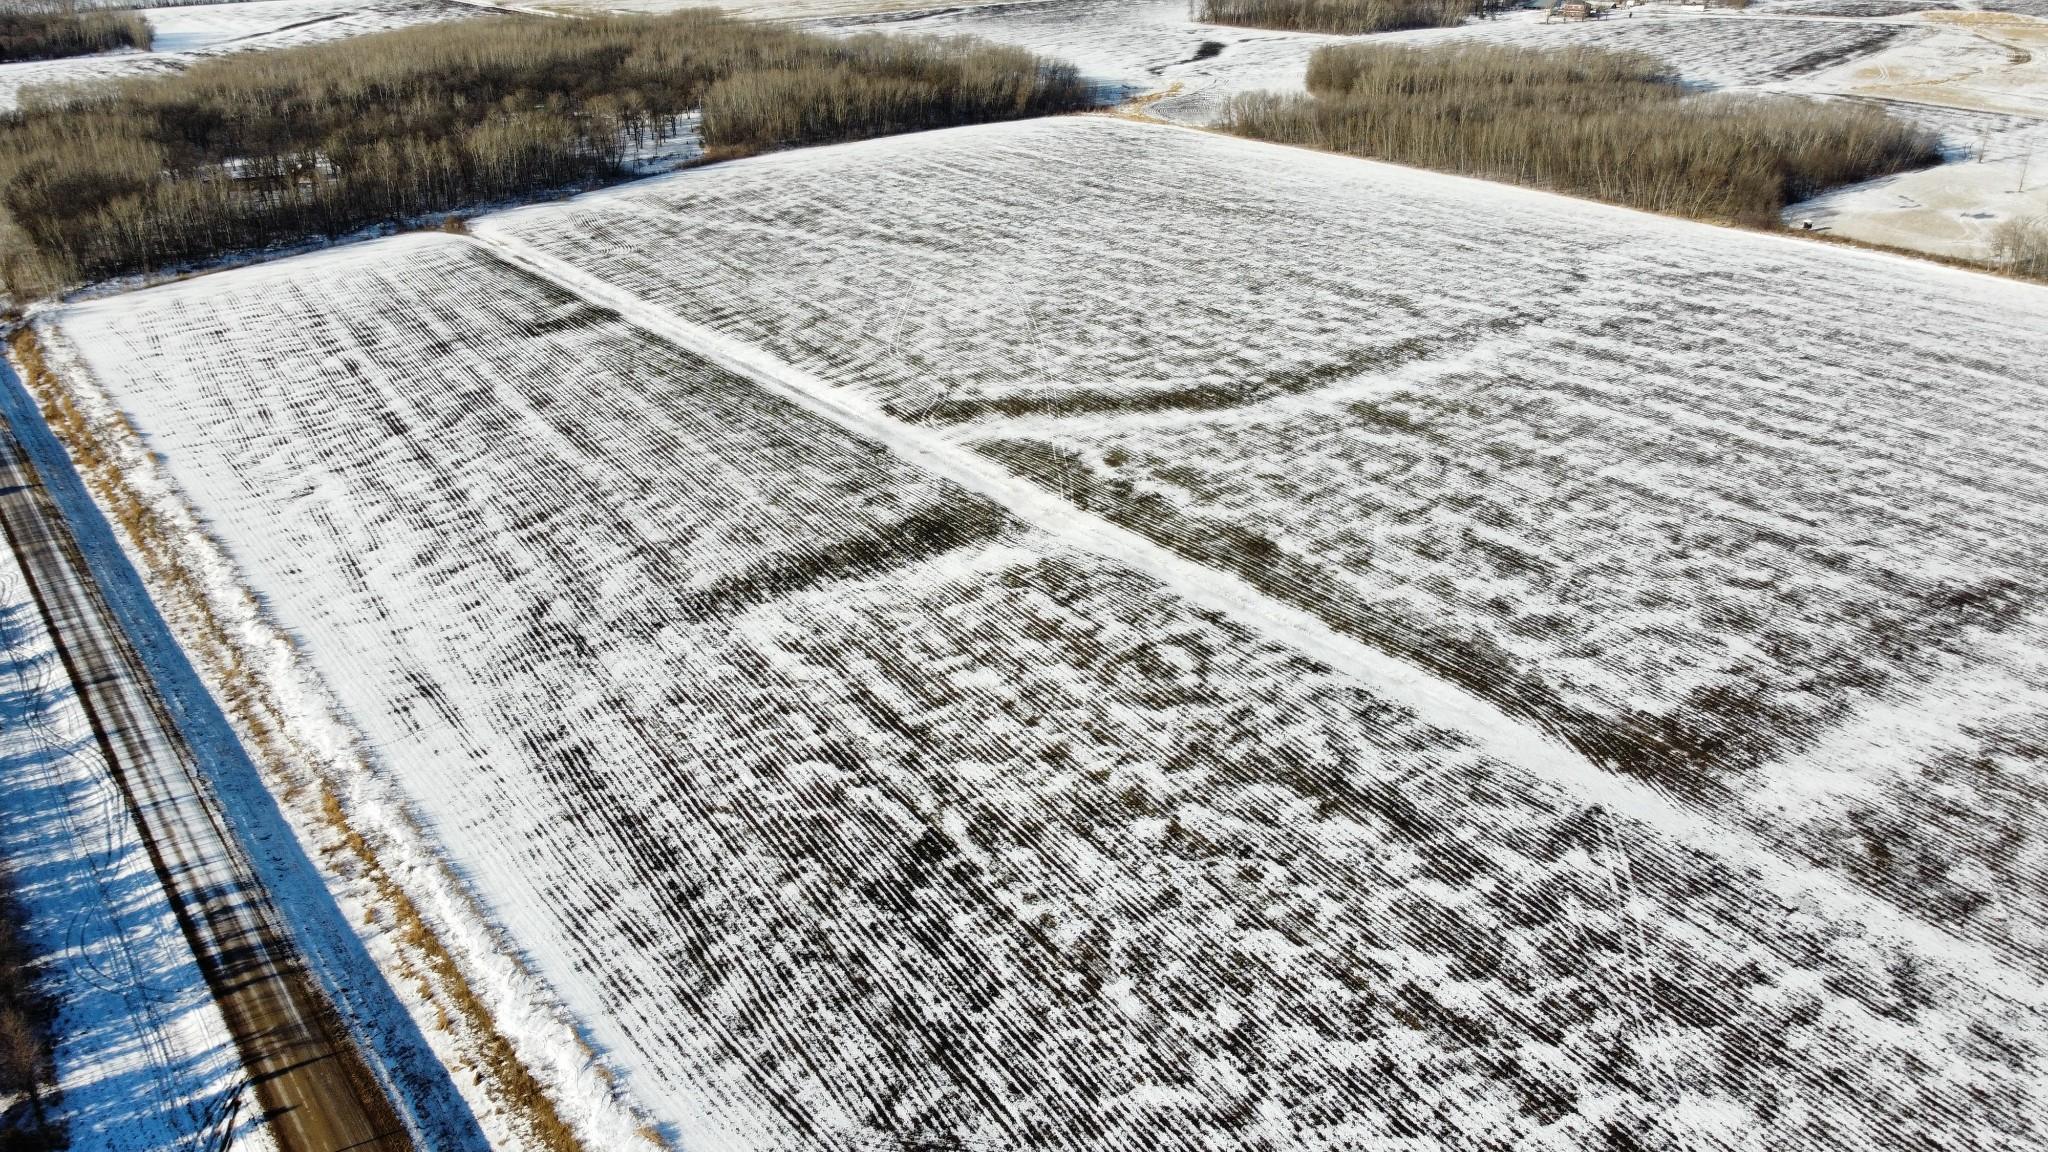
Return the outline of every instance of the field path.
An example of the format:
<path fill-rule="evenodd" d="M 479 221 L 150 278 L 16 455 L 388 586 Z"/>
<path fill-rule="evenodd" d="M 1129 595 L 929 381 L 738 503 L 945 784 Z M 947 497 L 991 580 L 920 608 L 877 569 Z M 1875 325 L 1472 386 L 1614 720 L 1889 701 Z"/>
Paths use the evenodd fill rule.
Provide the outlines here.
<path fill-rule="evenodd" d="M 1631 818 L 1697 851 L 1754 871 L 1784 901 L 1807 899 L 1868 926 L 1871 933 L 1904 941 L 1999 981 L 2037 1006 L 2048 1007 L 2048 990 L 2015 971 L 1993 950 L 1906 914 L 1820 868 L 1787 859 L 1751 835 L 1718 820 L 1649 784 L 1604 770 L 1551 733 L 1432 673 L 1336 631 L 1320 618 L 1280 602 L 1237 576 L 1196 562 L 1085 510 L 940 433 L 890 417 L 876 406 L 753 345 L 703 327 L 532 247 L 504 230 L 485 227 L 470 239 L 506 261 L 738 375 L 1007 509 L 1017 517 L 1077 547 L 1140 570 L 1202 610 L 1215 612 L 1362 682 L 1387 699 L 1413 709 L 1424 721 L 1468 734 L 1488 754 L 1537 775 L 1619 816 Z M 1625 858 L 1629 845 L 1614 845 Z"/>
<path fill-rule="evenodd" d="M 0 522 L 149 856 L 233 1036 L 251 1084 L 279 1146 L 287 1152 L 401 1152 L 413 1145 L 279 925 L 279 917 L 202 778 L 201 767 L 153 689 L 148 673 L 111 614 L 62 515 L 12 432 L 0 426 Z"/>

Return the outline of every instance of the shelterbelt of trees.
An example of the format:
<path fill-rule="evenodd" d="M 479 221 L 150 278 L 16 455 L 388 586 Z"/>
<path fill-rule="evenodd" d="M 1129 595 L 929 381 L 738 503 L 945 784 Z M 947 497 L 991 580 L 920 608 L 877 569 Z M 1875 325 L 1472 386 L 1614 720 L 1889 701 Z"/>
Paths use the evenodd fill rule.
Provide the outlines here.
<path fill-rule="evenodd" d="M 1541 49 L 1475 44 L 1423 45 L 1339 45 L 1318 50 L 1310 60 L 1306 96 L 1262 93 L 1237 97 L 1220 125 L 1241 135 L 1519 183 L 1660 212 L 1774 227 L 1784 206 L 1832 187 L 1937 163 L 1941 157 L 1934 135 L 1866 105 L 1791 97 L 1688 94 L 1665 64 L 1645 54 L 1580 47 Z"/>
<path fill-rule="evenodd" d="M 109 89 L 48 95 L 0 121 L 0 272 L 17 300 L 104 278 L 190 264 L 228 253 L 344 235 L 372 226 L 623 178 L 631 151 L 700 111 L 703 142 L 713 156 L 1060 112 L 1086 106 L 1090 93 L 1073 68 L 1018 50 L 965 39 L 923 40 L 875 35 L 829 38 L 697 9 L 670 15 L 573 20 L 508 15 L 407 29 L 312 47 L 221 58 L 170 76 L 124 81 Z"/>
<path fill-rule="evenodd" d="M 12 0 L 0 4 L 0 63 L 58 58 L 91 54 L 121 48 L 149 49 L 154 41 L 150 24 L 135 11 L 80 11 L 60 0 Z"/>
<path fill-rule="evenodd" d="M 1483 8 L 1482 0 L 1201 0 L 1196 17 L 1203 22 L 1284 30 L 1349 35 L 1418 28 L 1455 26 Z"/>

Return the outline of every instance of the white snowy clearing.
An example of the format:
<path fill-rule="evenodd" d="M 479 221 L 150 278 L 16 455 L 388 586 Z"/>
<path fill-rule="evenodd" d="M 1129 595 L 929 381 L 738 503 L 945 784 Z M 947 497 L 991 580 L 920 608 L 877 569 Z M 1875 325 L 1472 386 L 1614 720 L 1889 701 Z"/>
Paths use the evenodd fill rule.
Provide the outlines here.
<path fill-rule="evenodd" d="M 1979 260 L 1989 255 L 1992 230 L 2006 220 L 2048 218 L 2048 20 L 2038 15 L 1967 11 L 1922 13 L 1912 18 L 1924 28 L 1873 54 L 1802 78 L 1790 88 L 1884 100 L 1889 108 L 1940 131 L 1953 162 L 1932 169 L 1898 175 L 1839 190 L 1787 210 L 1787 221 L 1813 223 L 1854 239 Z"/>
<path fill-rule="evenodd" d="M 124 411 L 168 486 L 298 648 L 316 726 L 332 712 L 492 920 L 681 1147 L 1120 1148 L 2024 1147 L 2048 1138 L 2048 998 L 2041 955 L 2041 499 L 2045 292 L 1899 260 L 1680 222 L 1487 184 L 1105 117 L 951 131 L 742 161 L 472 222 L 475 238 L 416 234 L 67 307 L 44 322 L 81 392 Z M 1771 806 L 1809 781 L 1799 824 Z"/>

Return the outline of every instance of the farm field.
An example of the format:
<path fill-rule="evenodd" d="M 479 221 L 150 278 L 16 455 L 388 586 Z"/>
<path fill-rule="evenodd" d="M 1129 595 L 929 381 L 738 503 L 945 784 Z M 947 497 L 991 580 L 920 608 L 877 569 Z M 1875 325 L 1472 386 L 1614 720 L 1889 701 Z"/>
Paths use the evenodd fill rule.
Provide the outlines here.
<path fill-rule="evenodd" d="M 1300 91 L 1309 55 L 1319 46 L 1347 42 L 1426 42 L 1465 39 L 1546 47 L 1580 43 L 1648 52 L 1671 62 L 1688 81 L 1717 88 L 1752 86 L 1780 81 L 1877 51 L 1920 30 L 1886 24 L 1811 20 L 1767 20 L 1700 16 L 1698 12 L 1650 5 L 1635 15 L 1590 23 L 1545 22 L 1541 11 L 1518 10 L 1463 25 L 1353 38 L 1203 24 L 1190 19 L 1188 5 L 1178 0 L 1044 0 L 1035 3 L 942 9 L 908 16 L 881 14 L 826 22 L 849 28 L 880 28 L 905 34 L 969 34 L 1072 60 L 1088 75 L 1140 91 L 1167 91 L 1147 112 L 1173 122 L 1202 125 L 1216 118 L 1229 95 L 1256 90 Z M 1218 54 L 1196 57 L 1204 41 L 1223 46 Z"/>
<path fill-rule="evenodd" d="M 144 12 L 156 36 L 152 50 L 0 65 L 0 112 L 19 106 L 24 90 L 95 84 L 126 78 L 175 71 L 211 55 L 301 46 L 429 22 L 474 16 L 480 8 L 450 0 L 252 0 L 236 3 L 156 7 Z"/>
<path fill-rule="evenodd" d="M 2005 666 L 2003 645 L 2040 646 L 2043 576 L 2032 506 L 2045 487 L 2039 370 L 2048 353 L 2043 290 L 1443 177 L 1297 152 L 1269 172 L 1270 148 L 1098 119 L 958 134 L 735 167 L 480 221 L 479 234 L 528 248 L 610 287 L 764 349 L 891 415 L 929 425 L 1169 546 L 1232 570 L 1350 634 L 1420 662 L 1560 734 L 1594 759 L 1676 791 L 1953 929 L 1992 941 L 2029 966 L 2048 958 L 2039 834 L 2007 818 L 2039 798 L 2041 669 Z M 1808 822 L 1793 830 L 1778 813 L 1776 763 L 1922 683 L 1932 667 L 1951 669 L 1936 746 L 1995 769 L 1958 776 L 1946 761 L 1872 770 L 1801 799 Z M 1497 221 L 1466 244 L 1446 243 L 1472 220 Z M 1517 291 L 1498 290 L 1505 260 Z"/>
<path fill-rule="evenodd" d="M 2039 57 L 2048 50 L 2048 19 L 2018 13 L 1976 12 L 1924 12 L 1917 19 L 1924 32 L 1858 59 L 1846 61 L 1813 77 L 1814 86 L 1827 90 L 1920 104 L 2040 118 L 2048 115 L 2048 64 Z"/>
<path fill-rule="evenodd" d="M 184 6 L 150 11 L 147 15 L 154 33 L 153 51 L 159 53 L 201 52 L 253 38 L 279 39 L 287 32 L 298 31 L 301 37 L 324 36 L 335 29 L 310 30 L 334 22 L 352 30 L 380 30 L 413 22 L 410 17 L 431 5 L 380 0 L 370 3 L 337 3 L 333 0 L 244 0 L 234 3 Z M 293 42 L 309 42 L 294 37 Z"/>
<path fill-rule="evenodd" d="M 417 234 L 63 307 L 40 325 L 80 392 L 118 408 L 359 738 L 362 751 L 662 1131 L 684 1147 L 1688 1147 L 2025 1147 L 2048 1138 L 2048 992 L 2038 816 L 2047 692 L 2038 547 L 2046 290 L 1459 179 L 1109 118 L 1064 118 L 775 155 L 471 221 L 472 237 Z"/>

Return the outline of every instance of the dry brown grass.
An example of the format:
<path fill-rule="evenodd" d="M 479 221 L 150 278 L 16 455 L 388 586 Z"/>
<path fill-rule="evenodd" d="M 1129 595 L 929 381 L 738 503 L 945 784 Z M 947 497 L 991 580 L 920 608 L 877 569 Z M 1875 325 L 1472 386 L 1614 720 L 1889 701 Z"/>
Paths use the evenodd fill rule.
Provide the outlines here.
<path fill-rule="evenodd" d="M 1167 88 L 1139 95 L 1109 110 L 1108 114 L 1122 118 L 1154 122 L 1160 122 L 1151 112 L 1151 108 L 1160 101 L 1180 93 L 1184 87 L 1182 82 L 1174 81 Z"/>
<path fill-rule="evenodd" d="M 331 784 L 293 755 L 285 730 L 284 712 L 214 608 L 206 588 L 188 561 L 179 535 L 121 473 L 109 436 L 133 437 L 133 428 L 102 429 L 87 418 L 48 361 L 33 329 L 24 327 L 10 338 L 12 351 L 48 425 L 65 445 L 87 486 L 130 546 L 184 648 L 216 694 L 254 760 L 285 803 L 303 802 L 309 791 L 317 798 L 313 807 L 325 829 L 324 859 L 345 854 L 376 897 L 370 915 L 392 926 L 402 973 L 437 1012 L 441 1029 L 454 1031 L 473 1045 L 479 1078 L 489 1095 L 520 1119 L 538 1145 L 550 1152 L 591 1152 L 562 1114 L 558 1104 L 506 1038 L 460 964 L 441 941 L 412 898 L 382 864 L 374 843 L 357 828 Z M 648 1129 L 649 1144 L 661 1146 L 659 1135 Z"/>

